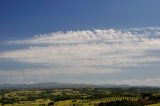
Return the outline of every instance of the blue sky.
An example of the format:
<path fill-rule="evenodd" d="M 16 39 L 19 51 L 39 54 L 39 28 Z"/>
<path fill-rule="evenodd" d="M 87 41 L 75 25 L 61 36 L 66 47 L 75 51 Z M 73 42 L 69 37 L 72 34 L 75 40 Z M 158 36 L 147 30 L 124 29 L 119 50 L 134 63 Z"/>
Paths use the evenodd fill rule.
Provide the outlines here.
<path fill-rule="evenodd" d="M 160 11 L 159 0 L 125 0 L 121 1 L 113 0 L 80 0 L 78 1 L 72 0 L 13 0 L 15 1 L 8 0 L 0 0 L 0 83 L 22 83 L 45 82 L 55 81 L 58 82 L 81 83 L 94 83 L 98 84 L 105 83 L 121 84 L 146 85 L 160 85 L 160 71 L 159 73 L 160 65 Z"/>
<path fill-rule="evenodd" d="M 119 28 L 138 27 L 155 26 L 159 26 L 160 20 L 160 11 L 159 13 L 160 7 L 159 8 L 160 0 L 134 0 L 125 0 L 121 1 L 113 0 L 103 0 L 99 1 L 95 0 L 81 0 L 77 1 L 73 0 L 47 0 L 16 0 L 12 1 L 8 0 L 1 0 L 0 3 L 0 40 L 6 39 L 21 38 L 26 37 L 30 37 L 36 34 L 45 33 L 56 31 L 78 30 L 82 29 L 101 28 Z"/>

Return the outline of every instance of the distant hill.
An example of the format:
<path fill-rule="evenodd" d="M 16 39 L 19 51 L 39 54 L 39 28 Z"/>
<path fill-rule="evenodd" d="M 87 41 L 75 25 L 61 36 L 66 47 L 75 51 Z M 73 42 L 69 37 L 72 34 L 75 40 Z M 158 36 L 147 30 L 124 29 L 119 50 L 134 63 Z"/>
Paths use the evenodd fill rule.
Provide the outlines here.
<path fill-rule="evenodd" d="M 65 83 L 49 82 L 44 82 L 46 83 L 42 83 L 26 84 L 2 84 L 0 85 L 0 89 L 46 89 L 61 88 L 84 88 L 89 87 L 100 88 L 98 87 L 107 88 L 122 87 L 131 87 L 128 85 L 121 85 L 105 84 L 101 85 L 87 84 L 77 84 Z"/>

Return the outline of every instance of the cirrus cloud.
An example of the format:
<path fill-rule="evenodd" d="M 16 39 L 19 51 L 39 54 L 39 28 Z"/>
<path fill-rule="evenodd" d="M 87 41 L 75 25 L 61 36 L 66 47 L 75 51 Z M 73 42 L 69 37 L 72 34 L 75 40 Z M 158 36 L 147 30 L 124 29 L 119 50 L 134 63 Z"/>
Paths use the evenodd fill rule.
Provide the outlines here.
<path fill-rule="evenodd" d="M 122 72 L 122 68 L 127 67 L 140 67 L 143 65 L 154 62 L 160 62 L 160 54 L 151 54 L 156 51 L 160 51 L 160 28 L 146 27 L 148 28 L 143 28 L 121 29 L 106 29 L 102 30 L 98 29 L 90 30 L 74 31 L 60 32 L 56 32 L 45 34 L 36 35 L 32 38 L 22 40 L 12 41 L 6 41 L 2 44 L 23 45 L 32 45 L 27 48 L 21 49 L 4 51 L 0 52 L 0 59 L 8 59 L 27 64 L 38 64 L 49 65 L 44 69 L 40 69 L 36 68 L 34 73 L 38 73 L 44 74 L 45 71 L 47 75 L 54 74 L 66 74 L 66 73 L 78 75 L 79 74 L 83 75 L 85 73 L 89 73 L 94 74 L 96 73 L 101 74 L 105 73 L 106 74 L 117 73 Z M 31 72 L 29 67 L 25 72 Z M 3 72 L 4 75 L 7 75 L 7 72 Z M 28 75 L 27 73 L 24 74 Z"/>

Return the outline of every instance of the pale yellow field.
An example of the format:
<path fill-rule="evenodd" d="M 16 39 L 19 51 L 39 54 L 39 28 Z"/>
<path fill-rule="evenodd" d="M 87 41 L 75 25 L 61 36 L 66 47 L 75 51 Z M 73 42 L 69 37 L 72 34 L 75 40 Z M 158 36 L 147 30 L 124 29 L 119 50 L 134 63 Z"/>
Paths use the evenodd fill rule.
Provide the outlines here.
<path fill-rule="evenodd" d="M 146 106 L 160 106 L 160 103 L 156 104 L 148 105 Z"/>

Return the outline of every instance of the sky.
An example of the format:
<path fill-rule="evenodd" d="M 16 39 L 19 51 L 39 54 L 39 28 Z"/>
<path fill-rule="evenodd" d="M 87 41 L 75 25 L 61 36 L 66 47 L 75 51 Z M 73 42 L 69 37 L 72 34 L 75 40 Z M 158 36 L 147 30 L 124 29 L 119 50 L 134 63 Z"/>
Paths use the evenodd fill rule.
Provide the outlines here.
<path fill-rule="evenodd" d="M 113 0 L 69 0 L 16 0 L 13 1 L 9 0 L 0 0 L 0 84 L 9 83 L 27 83 L 50 82 L 77 83 L 106 84 L 119 84 L 142 85 L 160 86 L 160 19 L 160 0 L 125 0 L 121 1 Z"/>

